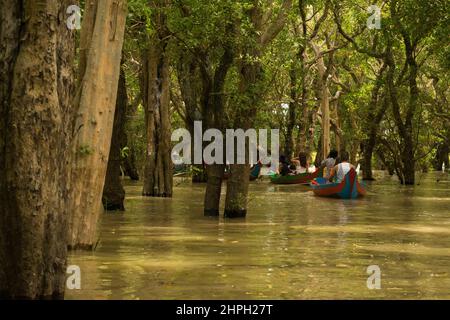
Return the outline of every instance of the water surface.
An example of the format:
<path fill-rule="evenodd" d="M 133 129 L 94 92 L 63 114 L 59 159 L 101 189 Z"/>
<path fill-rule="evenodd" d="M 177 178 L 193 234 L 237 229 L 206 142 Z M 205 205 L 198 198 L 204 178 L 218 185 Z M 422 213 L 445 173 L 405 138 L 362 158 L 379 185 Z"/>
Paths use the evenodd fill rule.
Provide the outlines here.
<path fill-rule="evenodd" d="M 176 180 L 173 199 L 141 198 L 141 185 L 127 183 L 126 212 L 105 214 L 102 218 L 99 244 L 93 253 L 72 253 L 69 259 L 70 264 L 80 265 L 82 275 L 81 290 L 66 290 L 66 298 L 71 299 L 362 299 L 450 299 L 450 183 L 446 180 L 436 184 L 435 173 L 420 178 L 420 186 L 402 187 L 388 176 L 378 173 L 379 180 L 368 185 L 369 195 L 361 200 L 340 200 L 316 198 L 308 188 L 300 186 L 273 186 L 266 180 L 251 183 L 248 217 L 244 220 L 229 220 L 202 217 L 204 185 L 193 186 L 184 180 Z M 382 273 L 382 290 L 368 290 L 366 267 L 378 264 Z"/>

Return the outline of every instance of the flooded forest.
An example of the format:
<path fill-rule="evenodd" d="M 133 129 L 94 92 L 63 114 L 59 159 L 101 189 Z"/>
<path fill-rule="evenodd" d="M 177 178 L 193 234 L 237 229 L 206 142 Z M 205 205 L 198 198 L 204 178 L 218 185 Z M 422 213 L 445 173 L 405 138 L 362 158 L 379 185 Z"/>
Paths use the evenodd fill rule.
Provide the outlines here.
<path fill-rule="evenodd" d="M 450 299 L 450 5 L 448 1 L 396 0 L 88 0 L 0 0 L 0 299 L 136 300 L 393 299 Z"/>

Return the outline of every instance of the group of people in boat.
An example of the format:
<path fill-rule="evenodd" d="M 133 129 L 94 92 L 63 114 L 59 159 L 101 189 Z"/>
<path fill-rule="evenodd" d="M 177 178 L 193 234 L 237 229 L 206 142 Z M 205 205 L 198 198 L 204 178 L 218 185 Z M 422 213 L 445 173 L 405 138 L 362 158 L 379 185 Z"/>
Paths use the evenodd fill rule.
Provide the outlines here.
<path fill-rule="evenodd" d="M 356 168 L 349 162 L 350 158 L 348 151 L 343 151 L 339 154 L 336 150 L 332 150 L 326 159 L 322 161 L 319 170 L 324 170 L 324 177 L 327 181 L 339 183 L 343 181 L 350 170 Z M 292 159 L 289 161 L 285 155 L 281 155 L 279 159 L 279 167 L 277 173 L 283 176 L 304 174 L 305 173 L 312 173 L 317 169 L 313 166 L 311 166 L 308 160 L 308 156 L 305 152 L 300 152 L 297 158 Z"/>

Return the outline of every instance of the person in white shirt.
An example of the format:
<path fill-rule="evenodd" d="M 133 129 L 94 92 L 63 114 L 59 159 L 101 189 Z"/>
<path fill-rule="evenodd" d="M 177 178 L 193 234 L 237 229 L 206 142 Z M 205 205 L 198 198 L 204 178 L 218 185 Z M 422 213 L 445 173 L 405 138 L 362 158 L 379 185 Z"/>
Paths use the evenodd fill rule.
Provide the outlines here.
<path fill-rule="evenodd" d="M 332 150 L 326 159 L 321 162 L 321 167 L 320 165 L 321 170 L 322 168 L 325 169 L 324 172 L 324 178 L 329 179 L 330 177 L 331 172 L 333 168 L 336 164 L 336 160 L 338 156 L 338 152 L 334 150 Z"/>
<path fill-rule="evenodd" d="M 337 183 L 341 183 L 345 178 L 347 174 L 352 168 L 355 169 L 353 165 L 349 163 L 349 153 L 345 151 L 343 151 L 340 156 L 341 162 L 333 168 L 332 168 L 329 180 L 332 181 L 334 177 Z"/>

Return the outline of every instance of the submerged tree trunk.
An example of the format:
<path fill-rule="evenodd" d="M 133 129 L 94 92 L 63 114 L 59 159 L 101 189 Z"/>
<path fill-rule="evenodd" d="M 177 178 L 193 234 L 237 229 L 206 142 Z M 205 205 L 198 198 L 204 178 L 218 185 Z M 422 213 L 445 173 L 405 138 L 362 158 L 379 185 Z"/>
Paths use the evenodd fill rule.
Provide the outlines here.
<path fill-rule="evenodd" d="M 229 45 L 224 45 L 224 52 L 213 74 L 210 74 L 206 68 L 202 68 L 201 71 L 203 90 L 202 99 L 203 114 L 205 115 L 206 125 L 207 128 L 214 128 L 220 130 L 224 130 L 224 122 L 223 118 L 224 108 L 224 98 L 222 94 L 225 84 L 225 80 L 229 70 L 232 65 L 234 57 L 232 49 Z M 214 164 L 206 166 L 207 178 L 207 183 L 204 200 L 204 216 L 218 216 L 219 211 L 223 177 L 224 175 L 225 165 L 221 164 Z M 223 163 L 225 163 L 225 159 L 222 159 Z"/>
<path fill-rule="evenodd" d="M 0 0 L 0 41 L 0 204 L 2 212 L 0 216 L 0 298 L 22 298 L 27 299 L 62 298 L 64 293 L 67 249 L 67 226 L 69 213 L 67 200 L 70 187 L 70 150 L 73 110 L 69 104 L 73 91 L 74 33 L 67 28 L 65 19 L 67 7 L 74 2 L 64 1 L 21 1 Z"/>
<path fill-rule="evenodd" d="M 241 218 L 246 217 L 247 213 L 248 191 L 249 184 L 250 166 L 248 165 L 236 165 L 230 165 L 230 174 L 227 183 L 227 191 L 226 195 L 224 217 L 229 218 Z"/>
<path fill-rule="evenodd" d="M 74 152 L 75 158 L 72 176 L 75 182 L 74 187 L 71 208 L 73 212 L 70 231 L 70 238 L 69 249 L 91 249 L 95 241 L 98 217 L 102 211 L 102 194 L 106 173 L 111 141 L 119 76 L 122 47 L 123 42 L 127 7 L 126 0 L 99 0 L 87 2 L 81 31 L 80 46 L 80 85 L 76 103 L 79 107 L 75 127 L 76 142 Z"/>
<path fill-rule="evenodd" d="M 239 128 L 247 130 L 253 127 L 255 121 L 259 106 L 263 97 L 263 88 L 264 72 L 261 59 L 266 49 L 284 27 L 287 19 L 288 13 L 291 9 L 292 5 L 292 0 L 284 0 L 277 17 L 269 24 L 264 21 L 264 16 L 272 12 L 265 12 L 258 1 L 254 1 L 254 6 L 246 12 L 254 28 L 249 35 L 251 39 L 238 54 L 246 58 L 240 60 L 239 73 L 239 88 L 240 94 L 244 99 L 245 103 L 238 106 L 240 112 L 235 116 L 234 123 L 235 128 Z M 227 192 L 224 215 L 228 218 L 245 217 L 247 213 L 248 192 L 250 165 L 248 155 L 246 155 L 246 164 L 234 164 L 230 166 L 230 174 L 227 183 Z M 248 142 L 245 142 L 247 151 Z"/>
<path fill-rule="evenodd" d="M 168 56 L 166 51 L 167 43 L 166 18 L 163 13 L 156 13 L 156 18 L 157 24 L 159 29 L 153 37 L 149 47 L 144 58 L 144 77 L 143 81 L 144 91 L 143 97 L 145 113 L 146 129 L 146 137 L 147 141 L 144 174 L 144 180 L 143 195 L 154 197 L 171 197 L 173 186 L 173 173 L 171 157 L 170 140 L 170 116 L 169 112 L 170 94 L 170 81 Z"/>
<path fill-rule="evenodd" d="M 227 192 L 226 196 L 224 216 L 228 218 L 238 218 L 245 217 L 247 213 L 247 205 L 250 167 L 248 151 L 249 142 L 247 138 L 245 144 L 246 160 L 246 164 L 234 164 L 230 165 L 230 172 L 227 184 Z M 244 107 L 239 117 L 235 121 L 235 128 L 241 128 L 245 130 L 252 128 L 254 121 L 257 107 L 262 96 L 261 83 L 263 75 L 262 65 L 258 62 L 248 63 L 244 63 L 241 68 L 241 77 L 240 90 L 242 95 L 246 97 L 248 105 Z M 253 56 L 258 57 L 260 53 L 255 51 Z"/>
<path fill-rule="evenodd" d="M 122 69 L 121 70 L 118 89 L 113 128 L 111 144 L 108 162 L 107 172 L 103 192 L 102 202 L 105 209 L 111 211 L 117 210 L 124 211 L 124 207 L 125 191 L 122 184 L 121 177 L 121 151 L 125 146 L 125 130 L 126 113 L 128 101 L 127 95 L 125 75 Z"/>
<path fill-rule="evenodd" d="M 224 173 L 225 166 L 223 165 L 214 164 L 207 166 L 207 170 L 208 180 L 207 182 L 206 193 L 209 196 L 205 196 L 204 205 L 204 216 L 219 216 L 219 209 L 221 193 L 221 189 Z"/>

